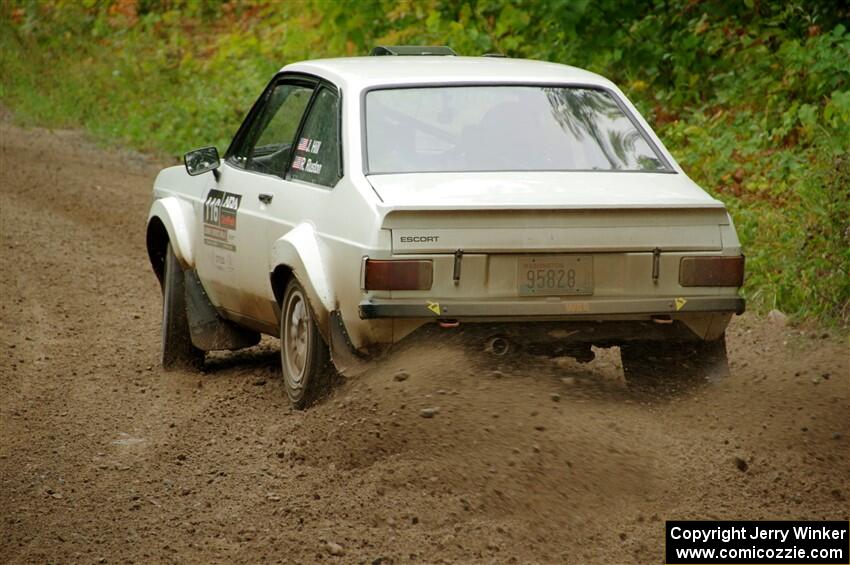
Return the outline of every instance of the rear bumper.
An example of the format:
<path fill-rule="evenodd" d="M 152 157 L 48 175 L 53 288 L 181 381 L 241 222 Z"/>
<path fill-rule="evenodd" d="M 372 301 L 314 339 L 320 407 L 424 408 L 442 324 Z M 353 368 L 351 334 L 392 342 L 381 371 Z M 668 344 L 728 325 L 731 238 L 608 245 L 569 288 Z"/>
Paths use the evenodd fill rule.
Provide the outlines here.
<path fill-rule="evenodd" d="M 402 318 L 421 319 L 455 319 L 504 321 L 517 320 L 581 320 L 603 318 L 624 318 L 695 313 L 729 313 L 742 314 L 745 310 L 745 299 L 736 297 L 695 297 L 675 298 L 584 300 L 577 299 L 565 300 L 559 299 L 547 300 L 432 301 L 408 299 L 372 299 L 359 303 L 360 319 Z"/>

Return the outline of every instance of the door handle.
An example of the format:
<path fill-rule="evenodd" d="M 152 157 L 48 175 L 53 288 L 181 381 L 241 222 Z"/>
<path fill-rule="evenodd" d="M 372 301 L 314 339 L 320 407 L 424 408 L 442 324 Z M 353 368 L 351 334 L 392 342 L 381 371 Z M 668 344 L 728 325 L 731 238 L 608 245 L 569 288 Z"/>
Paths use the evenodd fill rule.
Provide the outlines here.
<path fill-rule="evenodd" d="M 270 204 L 273 198 L 273 194 L 263 193 L 258 194 L 258 198 L 262 203 L 266 204 Z"/>

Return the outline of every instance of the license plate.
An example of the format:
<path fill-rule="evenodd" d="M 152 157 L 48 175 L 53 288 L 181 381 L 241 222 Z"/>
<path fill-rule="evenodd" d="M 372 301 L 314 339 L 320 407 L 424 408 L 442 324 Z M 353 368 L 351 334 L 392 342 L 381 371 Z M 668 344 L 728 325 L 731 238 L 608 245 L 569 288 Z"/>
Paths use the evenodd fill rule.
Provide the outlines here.
<path fill-rule="evenodd" d="M 593 257 L 589 255 L 554 255 L 552 256 L 535 256 L 519 257 L 518 262 L 518 274 L 517 279 L 519 296 L 582 295 L 588 295 L 593 294 Z"/>

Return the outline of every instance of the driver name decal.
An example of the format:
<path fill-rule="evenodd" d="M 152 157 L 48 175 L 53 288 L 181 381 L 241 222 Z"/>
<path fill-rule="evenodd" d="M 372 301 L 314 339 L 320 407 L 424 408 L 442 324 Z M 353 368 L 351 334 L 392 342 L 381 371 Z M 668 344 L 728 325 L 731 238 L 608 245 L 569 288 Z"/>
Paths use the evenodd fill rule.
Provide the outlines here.
<path fill-rule="evenodd" d="M 292 168 L 294 169 L 316 174 L 320 174 L 322 168 L 322 164 L 315 162 L 311 159 L 301 156 L 297 156 L 293 159 Z"/>
<path fill-rule="evenodd" d="M 241 200 L 241 195 L 229 193 L 214 189 L 209 192 L 204 204 L 204 244 L 232 251 L 236 251 L 235 240 L 235 232 L 237 225 L 237 213 Z"/>
<path fill-rule="evenodd" d="M 322 140 L 301 137 L 296 147 L 297 152 L 307 153 L 308 155 L 296 155 L 293 160 L 291 166 L 293 170 L 299 171 L 316 175 L 321 173 L 323 166 L 320 162 L 315 161 L 309 155 L 318 155 L 322 145 Z"/>
<path fill-rule="evenodd" d="M 299 142 L 297 146 L 297 151 L 303 152 L 307 152 L 313 154 L 318 154 L 322 145 L 322 141 L 316 139 L 304 138 L 300 138 Z"/>

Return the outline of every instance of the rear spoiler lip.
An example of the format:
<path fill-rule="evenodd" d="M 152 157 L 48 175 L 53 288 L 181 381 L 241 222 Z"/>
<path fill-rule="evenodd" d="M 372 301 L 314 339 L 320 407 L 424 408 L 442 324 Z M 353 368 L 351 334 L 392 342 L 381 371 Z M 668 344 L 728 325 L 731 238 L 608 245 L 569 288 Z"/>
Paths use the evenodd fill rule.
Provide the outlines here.
<path fill-rule="evenodd" d="M 467 206 L 430 204 L 395 205 L 383 203 L 378 203 L 377 208 L 386 215 L 396 211 L 410 212 L 415 211 L 454 211 L 473 212 L 477 211 L 534 210 L 654 210 L 662 210 L 679 209 L 683 210 L 696 209 L 726 209 L 725 205 L 719 201 L 712 202 L 687 202 L 663 204 L 615 204 L 603 205 L 535 204 L 510 203 L 502 204 L 471 204 Z"/>

